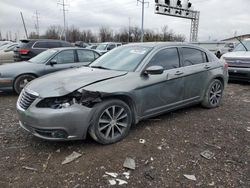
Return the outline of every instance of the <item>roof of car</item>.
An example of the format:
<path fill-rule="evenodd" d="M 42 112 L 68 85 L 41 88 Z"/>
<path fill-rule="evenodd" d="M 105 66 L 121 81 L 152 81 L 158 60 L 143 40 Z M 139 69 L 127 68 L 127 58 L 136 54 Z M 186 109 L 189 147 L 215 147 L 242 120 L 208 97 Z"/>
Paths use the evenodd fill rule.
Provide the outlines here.
<path fill-rule="evenodd" d="M 62 50 L 72 50 L 70 49 L 77 50 L 84 50 L 93 51 L 99 54 L 98 52 L 92 49 L 83 48 L 79 47 L 61 47 L 57 48 L 51 48 L 47 50 L 51 50 L 52 49 L 61 51 Z"/>
<path fill-rule="evenodd" d="M 19 41 L 23 42 L 24 40 L 24 42 L 35 41 L 48 41 L 61 42 L 65 42 L 69 43 L 66 41 L 55 39 L 22 39 Z"/>

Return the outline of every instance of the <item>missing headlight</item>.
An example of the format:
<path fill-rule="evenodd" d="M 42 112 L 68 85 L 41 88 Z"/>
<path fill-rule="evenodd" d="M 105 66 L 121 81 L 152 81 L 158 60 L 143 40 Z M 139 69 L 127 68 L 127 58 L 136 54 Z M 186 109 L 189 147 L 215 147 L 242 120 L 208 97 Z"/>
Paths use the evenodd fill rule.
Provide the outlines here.
<path fill-rule="evenodd" d="M 94 106 L 95 104 L 100 102 L 101 100 L 101 96 L 99 92 L 92 92 L 84 90 L 80 91 L 82 92 L 77 91 L 65 96 L 58 97 L 46 98 L 41 101 L 37 104 L 37 107 L 41 108 L 45 108 L 60 109 L 67 108 L 73 105 L 74 104 L 80 104 L 82 105 L 90 108 Z"/>

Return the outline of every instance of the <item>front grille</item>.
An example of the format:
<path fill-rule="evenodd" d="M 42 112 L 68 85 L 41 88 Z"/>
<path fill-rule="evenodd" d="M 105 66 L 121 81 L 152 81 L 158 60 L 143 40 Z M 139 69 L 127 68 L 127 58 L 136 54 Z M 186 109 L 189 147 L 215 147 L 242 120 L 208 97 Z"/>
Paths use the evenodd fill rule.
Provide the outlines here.
<path fill-rule="evenodd" d="M 227 64 L 228 62 L 229 67 L 235 67 L 246 68 L 250 68 L 250 59 L 226 59 Z"/>
<path fill-rule="evenodd" d="M 22 109 L 27 110 L 29 107 L 34 101 L 38 96 L 35 95 L 30 93 L 31 92 L 25 91 L 24 90 L 21 94 L 20 98 L 19 99 L 19 105 Z"/>

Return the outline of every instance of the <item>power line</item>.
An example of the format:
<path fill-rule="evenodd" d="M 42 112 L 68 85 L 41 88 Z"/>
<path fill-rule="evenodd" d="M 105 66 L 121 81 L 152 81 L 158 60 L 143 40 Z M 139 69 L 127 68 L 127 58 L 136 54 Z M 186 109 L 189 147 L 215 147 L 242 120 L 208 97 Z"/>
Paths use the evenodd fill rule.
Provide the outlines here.
<path fill-rule="evenodd" d="M 63 22 L 64 28 L 63 26 L 64 29 L 63 30 L 65 37 L 65 42 L 66 40 L 66 23 L 65 12 L 69 10 L 66 10 L 66 7 L 70 6 L 67 4 L 66 5 L 64 0 L 62 0 L 62 4 L 61 2 L 58 2 L 57 4 L 62 6 L 63 14 Z"/>
<path fill-rule="evenodd" d="M 137 0 L 137 5 L 139 1 L 140 4 L 141 2 L 142 8 L 142 13 L 141 28 L 141 42 L 143 42 L 144 36 L 144 10 L 145 6 L 143 5 L 148 4 L 149 7 L 149 2 L 145 2 L 145 0 Z"/>
<path fill-rule="evenodd" d="M 37 10 L 35 12 L 34 18 L 35 16 L 35 27 L 38 38 L 39 38 L 39 14 Z"/>

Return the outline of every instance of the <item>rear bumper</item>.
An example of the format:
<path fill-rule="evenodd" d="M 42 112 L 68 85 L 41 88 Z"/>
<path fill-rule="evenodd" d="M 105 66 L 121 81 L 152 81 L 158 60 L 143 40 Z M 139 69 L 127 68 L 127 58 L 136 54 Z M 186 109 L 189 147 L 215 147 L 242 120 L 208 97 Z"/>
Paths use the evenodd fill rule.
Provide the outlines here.
<path fill-rule="evenodd" d="M 232 80 L 246 81 L 250 82 L 250 68 L 243 68 L 233 67 L 229 67 L 228 69 L 229 75 L 229 79 Z"/>

